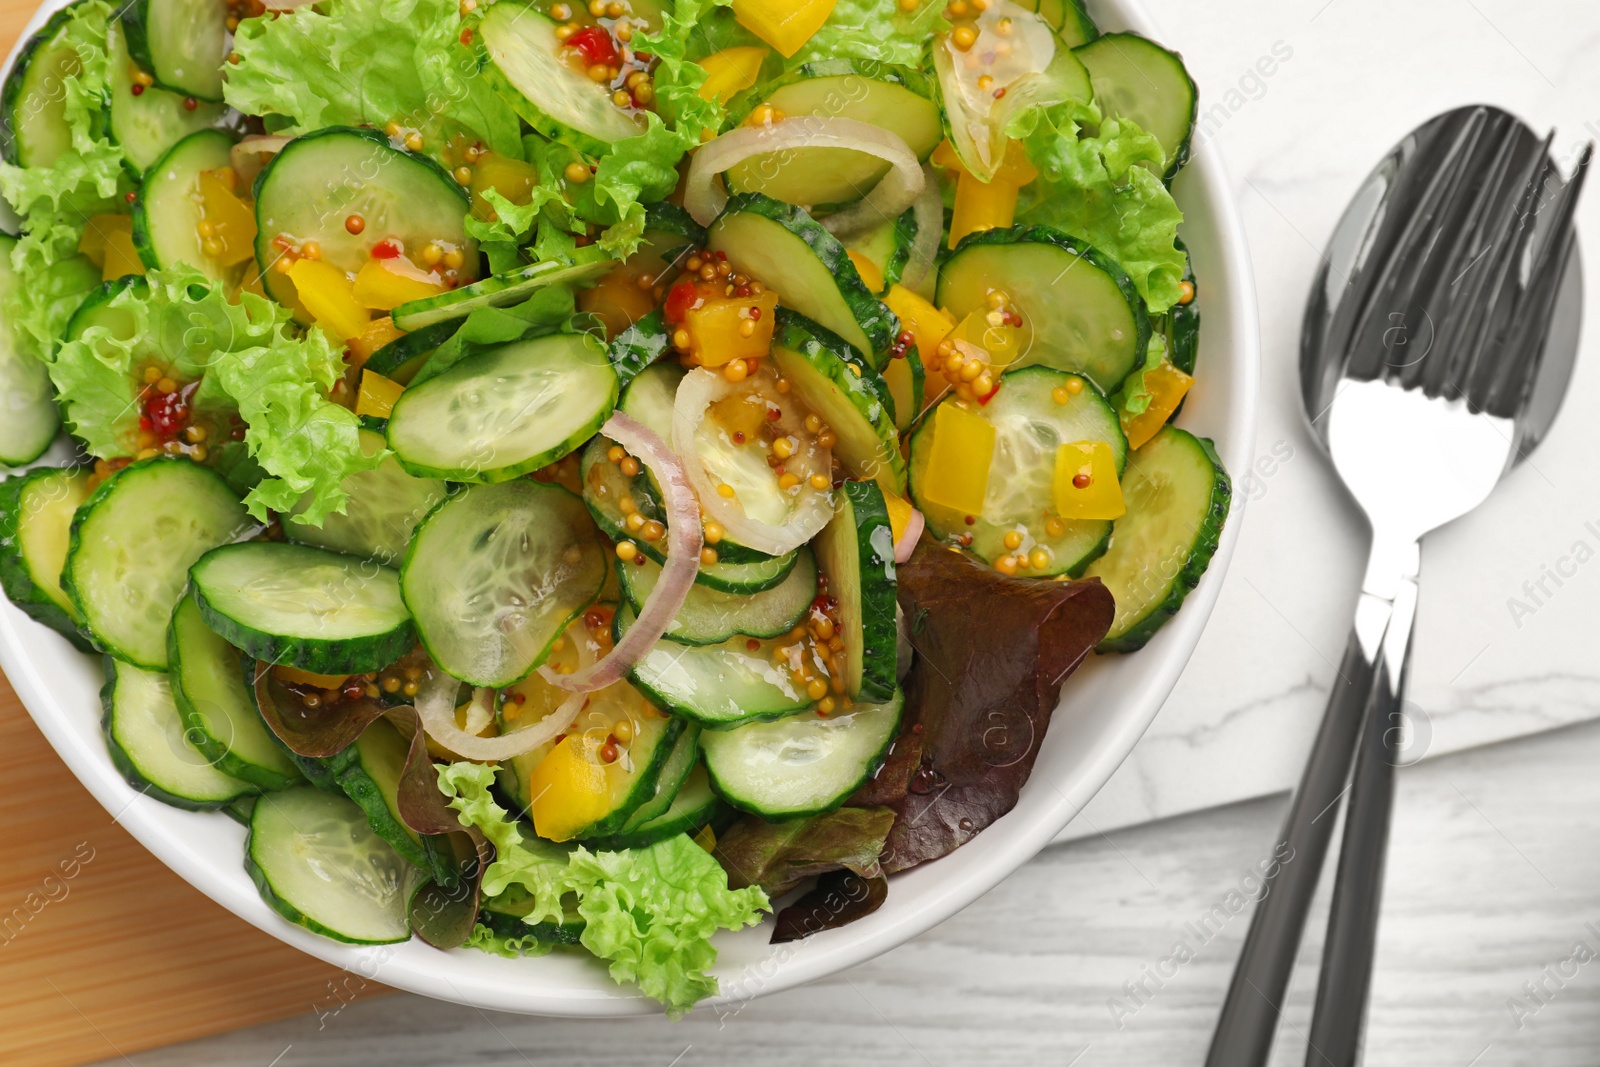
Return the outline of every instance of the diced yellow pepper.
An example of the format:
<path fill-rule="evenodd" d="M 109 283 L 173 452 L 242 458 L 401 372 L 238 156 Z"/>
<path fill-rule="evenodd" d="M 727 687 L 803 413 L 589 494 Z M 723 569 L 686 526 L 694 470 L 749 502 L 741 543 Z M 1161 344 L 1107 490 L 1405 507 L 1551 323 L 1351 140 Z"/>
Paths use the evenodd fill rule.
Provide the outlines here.
<path fill-rule="evenodd" d="M 131 231 L 119 231 L 109 233 L 106 239 L 102 277 L 105 282 L 129 275 L 145 275 L 145 267 L 139 256 L 132 239 Z"/>
<path fill-rule="evenodd" d="M 364 307 L 384 311 L 390 311 L 402 304 L 442 293 L 446 289 L 443 281 L 436 275 L 418 268 L 401 256 L 387 259 L 369 258 L 357 274 L 352 290 L 355 301 Z"/>
<path fill-rule="evenodd" d="M 372 320 L 362 333 L 347 343 L 348 363 L 353 367 L 360 367 L 379 349 L 403 336 L 404 332 L 395 327 L 391 316 L 383 316 Z"/>
<path fill-rule="evenodd" d="M 942 143 L 932 157 L 934 164 L 957 171 L 957 186 L 952 216 L 948 247 L 954 248 L 963 237 L 975 232 L 1011 226 L 1014 220 L 1019 190 L 1037 178 L 1039 174 L 1025 155 L 1021 142 L 1009 139 L 1004 157 L 994 177 L 986 183 L 968 171 L 962 164 L 948 141 Z"/>
<path fill-rule="evenodd" d="M 1169 361 L 1165 360 L 1144 374 L 1144 387 L 1152 396 L 1144 412 L 1130 416 L 1123 412 L 1120 419 L 1131 449 L 1140 448 L 1158 433 L 1174 413 L 1193 383 L 1193 377 L 1179 369 Z"/>
<path fill-rule="evenodd" d="M 892 539 L 898 543 L 908 528 L 913 510 L 911 503 L 903 497 L 885 490 L 883 494 L 890 522 Z"/>
<path fill-rule="evenodd" d="M 361 378 L 355 411 L 357 415 L 381 418 L 388 418 L 395 403 L 403 392 L 404 386 L 369 369 L 362 369 Z"/>
<path fill-rule="evenodd" d="M 995 427 L 981 415 L 961 404 L 943 403 L 935 410 L 932 443 L 924 477 L 918 489 L 920 495 L 930 502 L 970 515 L 981 514 L 986 495 L 996 437 Z"/>
<path fill-rule="evenodd" d="M 850 249 L 847 253 L 850 260 L 855 267 L 863 282 L 872 293 L 881 293 L 884 287 L 884 277 L 883 272 L 879 266 L 858 252 Z"/>
<path fill-rule="evenodd" d="M 533 188 L 541 182 L 539 172 L 534 165 L 496 153 L 485 152 L 473 168 L 469 189 L 472 195 L 474 217 L 487 221 L 493 217 L 493 207 L 482 197 L 485 191 L 492 188 L 501 196 L 515 204 L 526 204 L 531 201 Z"/>
<path fill-rule="evenodd" d="M 710 854 L 715 852 L 717 838 L 712 826 L 708 824 L 693 836 L 692 841 Z"/>
<path fill-rule="evenodd" d="M 833 10 L 836 0 L 733 0 L 732 8 L 738 22 L 786 57 L 793 56 L 821 27 Z"/>
<path fill-rule="evenodd" d="M 241 294 L 248 293 L 266 299 L 266 295 L 259 268 L 255 263 L 250 263 L 246 267 L 239 281 L 238 287 L 232 297 L 232 302 L 239 303 Z"/>
<path fill-rule="evenodd" d="M 902 329 L 912 332 L 922 361 L 927 366 L 934 357 L 938 344 L 949 334 L 956 324 L 955 319 L 906 287 L 896 284 L 889 288 L 885 302 L 898 318 Z"/>
<path fill-rule="evenodd" d="M 300 301 L 315 322 L 341 342 L 346 342 L 362 333 L 372 319 L 369 310 L 356 300 L 351 282 L 343 272 L 325 261 L 302 258 L 296 260 L 288 273 Z"/>
<path fill-rule="evenodd" d="M 769 51 L 761 46 L 742 46 L 723 49 L 698 61 L 708 75 L 697 91 L 703 99 L 725 102 L 735 94 L 754 85 Z"/>
<path fill-rule="evenodd" d="M 76 251 L 85 256 L 97 267 L 103 267 L 105 262 L 105 251 L 108 238 L 116 232 L 131 234 L 131 217 L 126 215 L 105 214 L 93 216 L 88 220 Z"/>
<path fill-rule="evenodd" d="M 212 258 L 222 266 L 232 266 L 253 257 L 257 230 L 254 211 L 233 191 L 237 184 L 237 176 L 230 167 L 214 171 L 204 171 L 199 174 L 198 184 L 202 208 L 202 222 L 212 228 L 211 240 L 217 241 L 223 251 Z"/>
<path fill-rule="evenodd" d="M 630 265 L 619 265 L 607 274 L 593 287 L 579 292 L 576 303 L 579 310 L 597 315 L 605 325 L 608 337 L 613 338 L 653 310 L 656 302 L 649 287 L 641 289 L 639 284 L 640 272 Z"/>
<path fill-rule="evenodd" d="M 340 688 L 347 680 L 349 675 L 325 675 L 300 670 L 284 665 L 277 665 L 272 668 L 273 675 L 281 681 L 291 684 L 317 688 L 326 690 Z"/>
<path fill-rule="evenodd" d="M 1119 518 L 1127 512 L 1117 473 L 1114 455 L 1109 444 L 1099 440 L 1061 444 L 1058 448 L 1054 470 L 1053 493 L 1056 510 L 1062 518 L 1070 520 L 1109 520 Z"/>
<path fill-rule="evenodd" d="M 948 335 L 950 339 L 962 341 L 981 349 L 988 354 L 987 363 L 997 372 L 1007 367 L 1025 352 L 1025 340 L 1022 328 L 1006 322 L 997 325 L 989 320 L 991 309 L 985 306 L 968 314 Z"/>
<path fill-rule="evenodd" d="M 760 295 L 711 299 L 699 308 L 686 311 L 683 326 L 690 336 L 690 353 L 704 366 L 719 367 L 739 358 L 759 358 L 767 355 L 771 347 L 778 294 L 771 290 L 764 290 Z M 752 308 L 758 313 L 752 320 Z M 745 333 L 746 323 L 752 328 Z"/>
<path fill-rule="evenodd" d="M 615 804 L 611 778 L 627 773 L 620 760 L 605 764 L 598 753 L 605 739 L 585 733 L 568 735 L 533 770 L 529 777 L 528 794 L 533 798 L 530 810 L 536 834 L 551 841 L 565 841 L 608 814 Z"/>

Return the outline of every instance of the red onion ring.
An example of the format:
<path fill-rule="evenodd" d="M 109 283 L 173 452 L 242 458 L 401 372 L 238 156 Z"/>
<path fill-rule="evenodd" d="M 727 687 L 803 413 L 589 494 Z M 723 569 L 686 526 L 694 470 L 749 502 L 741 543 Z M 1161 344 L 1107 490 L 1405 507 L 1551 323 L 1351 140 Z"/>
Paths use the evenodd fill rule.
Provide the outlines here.
<path fill-rule="evenodd" d="M 642 604 L 634 623 L 605 656 L 569 675 L 558 674 L 544 664 L 539 673 L 551 686 L 578 694 L 586 694 L 620 681 L 664 634 L 692 588 L 704 542 L 699 506 L 683 464 L 658 435 L 621 411 L 614 411 L 599 432 L 619 444 L 651 471 L 661 489 L 668 518 L 668 542 L 666 560 L 655 586 Z"/>
<path fill-rule="evenodd" d="M 924 529 L 925 521 L 923 514 L 913 507 L 905 530 L 899 540 L 894 544 L 894 559 L 897 564 L 906 563 L 911 557 Z"/>
<path fill-rule="evenodd" d="M 435 666 L 420 683 L 413 703 L 427 735 L 448 750 L 467 759 L 482 762 L 500 762 L 525 753 L 553 739 L 569 728 L 587 701 L 587 693 L 575 693 L 536 725 L 494 737 L 480 737 L 461 729 L 456 720 L 455 696 L 461 683 Z M 492 694 L 493 690 L 480 689 L 474 691 L 473 702 L 478 704 L 485 693 Z"/>

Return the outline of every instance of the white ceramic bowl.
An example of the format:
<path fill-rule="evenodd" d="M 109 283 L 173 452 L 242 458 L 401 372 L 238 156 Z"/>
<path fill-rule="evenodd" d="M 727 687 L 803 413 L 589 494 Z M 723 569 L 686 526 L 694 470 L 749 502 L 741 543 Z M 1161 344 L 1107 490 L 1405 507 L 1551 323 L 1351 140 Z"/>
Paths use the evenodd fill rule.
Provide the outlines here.
<path fill-rule="evenodd" d="M 489 1009 L 546 1015 L 611 1016 L 657 1012 L 657 1003 L 611 982 L 599 962 L 563 955 L 511 961 L 472 950 L 438 951 L 417 941 L 385 947 L 349 947 L 285 922 L 263 902 L 242 867 L 243 828 L 221 813 L 192 813 L 172 808 L 132 790 L 110 763 L 100 730 L 101 665 L 0 598 L 0 665 L 51 745 L 102 805 L 152 853 L 205 894 L 258 928 L 329 963 L 419 994 Z M 1015 809 L 957 852 L 892 878 L 888 900 L 877 913 L 846 927 L 788 945 L 769 946 L 770 924 L 718 937 L 721 997 L 707 1004 L 731 1004 L 821 978 L 884 953 L 950 917 L 1005 878 L 1050 841 L 1107 781 L 1151 723 L 1194 649 L 1216 598 L 1239 534 L 1243 496 L 1239 494 L 1210 569 L 1177 616 L 1143 651 L 1131 656 L 1093 657 L 1067 684 L 1034 770 Z M 1228 469 L 1239 476 L 1250 466 L 1258 391 L 1258 323 L 1248 253 L 1229 185 L 1213 147 L 1203 145 L 1174 185 L 1187 217 L 1183 229 L 1203 295 L 1199 377 L 1179 423 L 1197 434 L 1213 438 Z M 1160 39 L 1146 15 L 1130 0 L 1091 3 L 1102 27 L 1135 29 Z M 21 40 L 25 41 L 65 0 L 45 0 Z"/>

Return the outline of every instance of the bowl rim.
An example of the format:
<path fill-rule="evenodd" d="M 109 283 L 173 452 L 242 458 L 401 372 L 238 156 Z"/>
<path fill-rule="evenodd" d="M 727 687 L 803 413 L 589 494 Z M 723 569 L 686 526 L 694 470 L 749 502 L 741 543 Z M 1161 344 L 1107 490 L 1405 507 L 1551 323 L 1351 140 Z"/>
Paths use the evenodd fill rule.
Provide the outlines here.
<path fill-rule="evenodd" d="M 79 780 L 118 823 L 181 878 L 256 928 L 350 973 L 416 993 L 469 1006 L 529 1014 L 574 1017 L 607 1017 L 660 1013 L 661 1007 L 629 988 L 613 987 L 601 973 L 593 987 L 563 987 L 555 992 L 532 992 L 511 982 L 500 964 L 529 965 L 477 953 L 464 988 L 443 964 L 453 953 L 407 959 L 416 945 L 351 946 L 320 937 L 279 917 L 258 898 L 237 863 L 227 871 L 182 833 L 164 824 L 157 810 L 173 811 L 126 784 L 103 749 L 83 744 L 39 664 L 25 649 L 18 627 L 38 625 L 0 597 L 0 665 L 45 738 Z M 1046 846 L 1088 803 L 1132 751 L 1178 681 L 1213 610 L 1239 539 L 1245 508 L 1244 494 L 1234 493 L 1232 511 L 1206 575 L 1165 630 L 1165 654 L 1155 656 L 1106 737 L 1070 783 L 1055 786 L 1055 796 L 1034 818 L 992 826 L 962 850 L 983 844 L 991 862 L 943 868 L 935 862 L 920 870 L 949 869 L 940 895 L 921 906 L 881 909 L 874 922 L 835 930 L 779 949 L 772 974 L 743 975 L 698 1006 L 722 1011 L 757 997 L 820 979 L 883 954 L 949 918 L 983 895 Z M 1223 462 L 1239 478 L 1253 455 L 1260 390 L 1259 328 L 1256 293 L 1242 220 L 1217 144 L 1209 140 L 1197 144 L 1185 172 L 1186 200 L 1207 205 L 1218 240 L 1216 278 L 1206 278 L 1208 306 L 1222 292 L 1230 327 L 1228 418 L 1215 432 L 1226 435 Z M 1100 0 L 1107 22 L 1156 37 L 1156 25 L 1138 0 Z M 7 74 L 26 41 L 69 0 L 43 0 L 0 67 L 0 79 Z"/>

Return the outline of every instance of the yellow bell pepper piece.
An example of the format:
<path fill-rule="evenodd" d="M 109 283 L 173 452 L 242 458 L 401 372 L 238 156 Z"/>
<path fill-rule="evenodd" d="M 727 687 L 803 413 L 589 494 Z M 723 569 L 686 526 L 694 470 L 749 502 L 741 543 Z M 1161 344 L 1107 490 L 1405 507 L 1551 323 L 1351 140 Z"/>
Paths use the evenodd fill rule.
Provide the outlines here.
<path fill-rule="evenodd" d="M 893 541 L 898 543 L 904 534 L 909 524 L 913 510 L 911 503 L 906 499 L 888 491 L 884 491 L 883 495 L 891 526 L 891 533 Z"/>
<path fill-rule="evenodd" d="M 437 276 L 417 268 L 402 256 L 389 259 L 370 258 L 357 274 L 352 291 L 355 301 L 364 307 L 384 311 L 390 311 L 402 304 L 442 293 L 446 286 Z"/>
<path fill-rule="evenodd" d="M 882 269 L 875 263 L 856 251 L 850 249 L 847 253 L 849 259 L 855 267 L 863 282 L 872 293 L 881 293 L 884 287 L 884 277 Z"/>
<path fill-rule="evenodd" d="M 926 366 L 933 359 L 938 345 L 955 327 L 956 319 L 904 286 L 896 284 L 890 287 L 884 301 L 898 318 L 902 329 L 912 332 L 920 357 Z"/>
<path fill-rule="evenodd" d="M 787 58 L 794 55 L 824 23 L 833 10 L 836 0 L 733 0 L 732 9 L 738 22 Z"/>
<path fill-rule="evenodd" d="M 1053 483 L 1053 494 L 1056 510 L 1062 518 L 1070 520 L 1109 520 L 1118 518 L 1126 513 L 1126 507 L 1118 479 L 1114 456 L 1109 444 L 1098 440 L 1061 444 L 1057 450 Z"/>
<path fill-rule="evenodd" d="M 362 333 L 367 327 L 371 318 L 370 311 L 355 299 L 352 284 L 344 272 L 323 261 L 302 258 L 295 261 L 288 272 L 299 300 L 316 323 L 341 342 L 346 342 Z"/>
<path fill-rule="evenodd" d="M 579 310 L 597 315 L 606 327 L 608 338 L 613 338 L 655 309 L 656 302 L 649 287 L 641 289 L 639 283 L 641 273 L 631 265 L 619 265 L 607 274 L 593 287 L 579 292 L 576 301 Z"/>
<path fill-rule="evenodd" d="M 693 836 L 692 841 L 709 853 L 715 853 L 717 839 L 713 827 L 709 823 Z"/>
<path fill-rule="evenodd" d="M 272 668 L 273 675 L 281 681 L 291 684 L 317 688 L 326 690 L 340 688 L 347 680 L 349 675 L 325 675 L 300 670 L 284 665 L 277 665 Z"/>
<path fill-rule="evenodd" d="M 113 234 L 118 232 L 131 234 L 131 217 L 126 215 L 106 214 L 93 216 L 88 220 L 76 251 L 85 256 L 97 267 L 103 267 L 105 262 L 105 251 L 108 238 Z"/>
<path fill-rule="evenodd" d="M 201 172 L 197 181 L 202 209 L 202 222 L 211 228 L 212 235 L 208 240 L 216 240 L 223 251 L 211 257 L 222 266 L 232 266 L 253 257 L 257 229 L 254 212 L 234 191 L 238 180 L 234 170 L 225 167 L 218 170 Z"/>
<path fill-rule="evenodd" d="M 1028 160 L 1021 144 L 1014 139 L 1008 141 L 1003 159 L 993 178 L 987 184 L 964 168 L 948 140 L 942 143 L 931 158 L 935 164 L 957 172 L 957 187 L 952 216 L 948 247 L 953 248 L 968 234 L 990 229 L 1010 227 L 1013 223 L 1020 189 L 1038 177 L 1038 172 Z"/>
<path fill-rule="evenodd" d="M 348 356 L 347 361 L 352 368 L 360 367 L 379 349 L 403 336 L 404 332 L 395 327 L 392 317 L 384 316 L 372 320 L 362 333 L 348 342 L 347 347 Z"/>
<path fill-rule="evenodd" d="M 362 369 L 361 378 L 355 411 L 357 415 L 388 418 L 395 403 L 406 388 L 401 384 L 368 369 Z"/>
<path fill-rule="evenodd" d="M 1178 368 L 1169 361 L 1164 361 L 1144 374 L 1144 385 L 1152 396 L 1144 412 L 1131 416 L 1124 412 L 1120 418 L 1130 449 L 1140 448 L 1158 433 L 1169 420 L 1193 384 L 1194 378 Z"/>
<path fill-rule="evenodd" d="M 997 372 L 1007 367 L 1025 352 L 1026 341 L 1022 328 L 1008 322 L 994 323 L 988 318 L 993 312 L 986 306 L 970 312 L 948 335 L 952 341 L 963 341 L 988 353 L 987 364 Z"/>
<path fill-rule="evenodd" d="M 601 759 L 599 750 L 606 741 L 591 731 L 567 736 L 532 770 L 527 791 L 533 799 L 530 811 L 537 835 L 552 841 L 565 841 L 605 816 L 614 806 L 612 779 L 627 774 L 620 759 L 608 764 Z"/>
<path fill-rule="evenodd" d="M 771 347 L 778 295 L 770 289 L 747 297 L 727 297 L 708 300 L 702 307 L 686 312 L 683 325 L 690 338 L 690 352 L 704 366 L 719 367 L 739 358 L 759 358 L 767 355 Z M 758 313 L 752 321 L 752 308 Z M 745 332 L 747 322 L 752 329 Z"/>
<path fill-rule="evenodd" d="M 742 46 L 723 49 L 698 61 L 708 75 L 697 91 L 703 100 L 725 102 L 735 94 L 752 86 L 758 80 L 761 68 L 770 50 L 759 46 Z"/>
<path fill-rule="evenodd" d="M 919 487 L 919 494 L 930 502 L 970 515 L 981 514 L 986 495 L 996 437 L 995 427 L 979 414 L 960 404 L 946 403 L 939 406 L 934 413 L 933 439 L 923 482 Z"/>
<path fill-rule="evenodd" d="M 495 153 L 485 151 L 473 167 L 469 189 L 472 195 L 472 214 L 483 222 L 493 218 L 494 209 L 483 197 L 483 193 L 490 189 L 514 204 L 526 204 L 531 201 L 533 188 L 541 182 L 539 172 L 534 165 Z"/>
<path fill-rule="evenodd" d="M 248 293 L 266 299 L 266 295 L 259 267 L 254 263 L 250 263 L 246 266 L 231 300 L 235 304 L 240 303 L 241 294 Z"/>
<path fill-rule="evenodd" d="M 109 281 L 128 275 L 145 275 L 145 267 L 134 245 L 130 231 L 119 231 L 107 235 L 102 273 L 102 281 Z"/>

